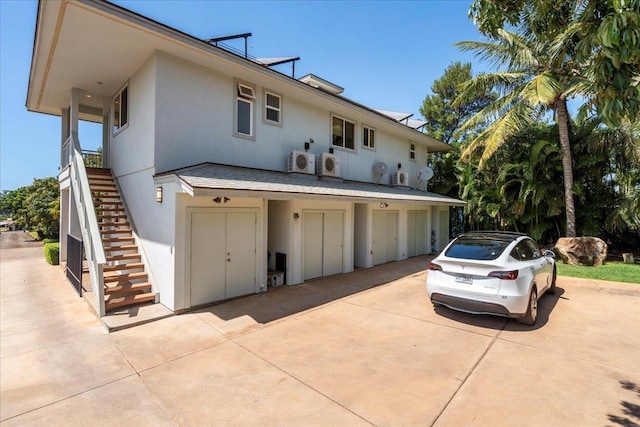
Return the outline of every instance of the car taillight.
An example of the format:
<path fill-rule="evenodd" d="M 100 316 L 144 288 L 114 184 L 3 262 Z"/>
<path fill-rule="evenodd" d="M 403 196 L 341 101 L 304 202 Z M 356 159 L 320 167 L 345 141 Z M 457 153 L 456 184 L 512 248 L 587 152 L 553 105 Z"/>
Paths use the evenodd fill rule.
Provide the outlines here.
<path fill-rule="evenodd" d="M 490 272 L 488 276 L 498 278 L 502 280 L 513 280 L 517 279 L 518 275 L 518 270 L 515 270 L 511 271 L 496 271 Z"/>
<path fill-rule="evenodd" d="M 428 269 L 432 271 L 442 271 L 442 267 L 436 263 L 430 262 L 429 265 Z"/>

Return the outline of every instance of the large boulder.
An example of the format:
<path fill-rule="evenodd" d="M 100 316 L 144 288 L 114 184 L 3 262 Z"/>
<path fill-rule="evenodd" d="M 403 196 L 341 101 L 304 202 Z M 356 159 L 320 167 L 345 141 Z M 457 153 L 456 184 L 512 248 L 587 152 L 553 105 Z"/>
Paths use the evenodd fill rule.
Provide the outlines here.
<path fill-rule="evenodd" d="M 566 264 L 585 266 L 599 266 L 603 265 L 607 256 L 608 246 L 602 239 L 595 237 L 578 237 L 574 238 L 560 238 L 556 243 L 554 250 L 561 257 L 562 261 Z"/>

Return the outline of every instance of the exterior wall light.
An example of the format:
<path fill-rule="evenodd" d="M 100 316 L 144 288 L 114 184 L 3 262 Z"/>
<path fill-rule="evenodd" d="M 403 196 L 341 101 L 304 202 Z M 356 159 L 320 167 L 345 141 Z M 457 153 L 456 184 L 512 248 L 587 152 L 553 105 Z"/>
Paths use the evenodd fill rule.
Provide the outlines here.
<path fill-rule="evenodd" d="M 293 218 L 296 220 L 299 219 L 300 215 L 299 217 L 299 212 L 298 214 L 297 212 L 293 214 Z"/>
<path fill-rule="evenodd" d="M 162 203 L 163 199 L 163 187 L 161 186 L 157 186 L 156 189 L 156 202 L 158 203 Z"/>
<path fill-rule="evenodd" d="M 380 208 L 386 208 L 390 205 L 389 204 L 385 202 L 381 202 L 380 204 Z"/>

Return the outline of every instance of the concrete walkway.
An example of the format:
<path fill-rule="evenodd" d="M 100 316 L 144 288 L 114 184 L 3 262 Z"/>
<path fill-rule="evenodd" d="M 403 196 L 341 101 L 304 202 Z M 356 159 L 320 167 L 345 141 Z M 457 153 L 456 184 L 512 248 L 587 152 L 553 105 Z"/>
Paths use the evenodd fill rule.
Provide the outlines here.
<path fill-rule="evenodd" d="M 503 318 L 468 315 L 430 306 L 424 289 L 426 256 L 272 291 L 108 334 L 88 306 L 66 282 L 60 269 L 45 263 L 41 248 L 0 250 L 0 426 L 36 426 L 67 425 L 206 426 L 212 425 L 455 426 L 467 425 L 492 426 L 631 426 L 640 424 L 640 285 L 559 278 L 560 294 L 541 298 L 539 323 L 533 329 Z"/>

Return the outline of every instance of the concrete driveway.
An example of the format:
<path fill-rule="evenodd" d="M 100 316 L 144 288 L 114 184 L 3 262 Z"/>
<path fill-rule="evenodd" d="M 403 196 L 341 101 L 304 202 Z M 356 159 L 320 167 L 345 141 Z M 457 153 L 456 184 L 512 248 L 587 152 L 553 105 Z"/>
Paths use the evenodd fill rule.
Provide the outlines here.
<path fill-rule="evenodd" d="M 0 266 L 1 294 L 0 422 L 1 426 L 60 425 L 213 426 L 217 425 L 446 426 L 634 426 L 640 424 L 640 285 L 559 278 L 559 294 L 541 298 L 539 324 L 529 328 L 503 318 L 467 315 L 430 306 L 424 287 L 427 256 L 284 288 L 108 334 L 82 299 L 78 298 L 57 267 L 46 265 L 41 248 L 2 250 Z"/>

